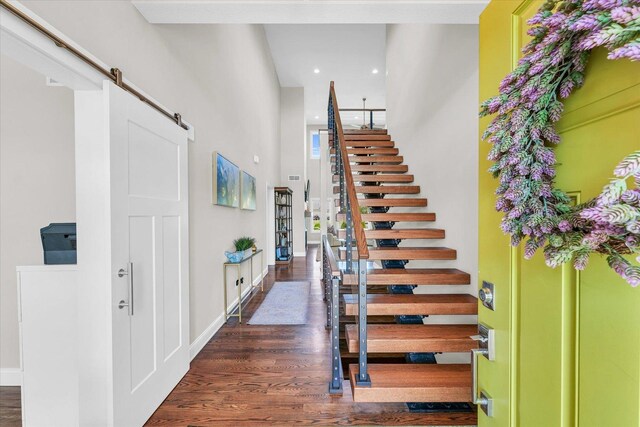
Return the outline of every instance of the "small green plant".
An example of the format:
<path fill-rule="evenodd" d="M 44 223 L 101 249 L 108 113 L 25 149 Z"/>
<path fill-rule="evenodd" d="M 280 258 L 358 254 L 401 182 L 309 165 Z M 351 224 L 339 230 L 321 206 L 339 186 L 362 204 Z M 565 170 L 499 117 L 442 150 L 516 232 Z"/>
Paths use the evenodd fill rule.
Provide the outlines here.
<path fill-rule="evenodd" d="M 255 238 L 244 236 L 246 237 L 241 237 L 235 240 L 234 241 L 233 243 L 235 247 L 236 251 L 244 251 L 249 249 L 252 248 L 256 241 L 256 239 Z"/>

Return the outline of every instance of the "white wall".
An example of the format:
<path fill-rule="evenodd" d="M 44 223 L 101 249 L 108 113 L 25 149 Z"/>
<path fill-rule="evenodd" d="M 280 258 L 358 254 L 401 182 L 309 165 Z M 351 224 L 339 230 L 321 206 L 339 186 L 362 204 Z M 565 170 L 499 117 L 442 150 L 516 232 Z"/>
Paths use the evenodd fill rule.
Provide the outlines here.
<path fill-rule="evenodd" d="M 305 256 L 305 243 L 304 190 L 306 183 L 306 129 L 304 103 L 304 87 L 283 87 L 280 92 L 281 134 L 280 160 L 281 164 L 281 186 L 289 187 L 293 192 L 293 246 L 294 256 Z M 300 175 L 300 181 L 288 181 L 288 175 Z"/>
<path fill-rule="evenodd" d="M 222 266 L 224 250 L 231 249 L 233 239 L 245 234 L 255 236 L 262 247 L 266 240 L 266 183 L 279 184 L 280 122 L 280 87 L 263 29 L 261 25 L 209 25 L 193 26 L 148 24 L 129 1 L 24 1 L 25 5 L 62 32 L 108 64 L 120 68 L 126 77 L 166 106 L 182 114 L 196 128 L 196 141 L 189 144 L 190 238 L 190 280 L 191 342 L 206 332 L 211 332 L 216 320 L 220 322 L 223 310 Z M 257 211 L 248 211 L 211 205 L 211 151 L 219 151 L 257 178 Z M 12 354 L 11 358 L 2 360 L 2 367 L 17 366 L 17 331 L 9 324 L 6 341 L 3 322 L 3 353 Z M 231 279 L 228 287 L 231 296 L 236 294 Z M 260 164 L 253 164 L 253 154 L 260 156 Z M 34 261 L 23 259 L 15 261 L 21 264 Z"/>
<path fill-rule="evenodd" d="M 0 368 L 19 368 L 16 265 L 43 264 L 43 254 L 39 229 L 53 222 L 75 222 L 74 112 L 73 107 L 73 92 L 67 88 L 46 86 L 45 77 L 3 55 L 0 58 L 0 364 Z"/>
<path fill-rule="evenodd" d="M 477 276 L 478 240 L 477 211 L 478 192 L 477 171 L 478 52 L 478 25 L 451 25 L 403 24 L 387 26 L 387 114 L 389 131 L 409 167 L 409 173 L 415 174 L 415 184 L 421 186 L 421 195 L 429 200 L 428 211 L 436 212 L 437 220 L 432 227 L 446 229 L 445 241 L 430 244 L 434 246 L 446 246 L 457 249 L 458 261 L 434 262 L 410 262 L 410 267 L 443 266 L 458 268 L 471 274 L 472 282 L 470 286 L 449 286 L 419 287 L 420 292 L 463 292 L 475 295 Z M 463 316 L 452 319 L 447 316 L 437 316 L 426 320 L 449 322 L 474 320 Z M 420 245 L 421 241 L 409 243 L 405 241 L 403 245 Z"/>

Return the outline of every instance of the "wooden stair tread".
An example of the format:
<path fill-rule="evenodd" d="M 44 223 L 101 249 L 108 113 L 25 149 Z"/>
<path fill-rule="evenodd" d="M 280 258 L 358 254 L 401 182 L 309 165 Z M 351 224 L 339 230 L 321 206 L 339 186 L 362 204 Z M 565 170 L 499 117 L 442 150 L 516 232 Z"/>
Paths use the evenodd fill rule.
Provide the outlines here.
<path fill-rule="evenodd" d="M 365 235 L 367 239 L 441 239 L 445 238 L 445 229 L 437 229 L 423 228 L 415 229 L 380 229 L 379 230 L 369 229 L 365 230 Z M 338 238 L 342 239 L 346 238 L 346 229 L 342 229 L 338 231 Z"/>
<path fill-rule="evenodd" d="M 345 141 L 356 141 L 356 140 L 360 141 L 389 140 L 391 139 L 390 135 L 384 134 L 368 133 L 370 134 L 349 134 L 351 133 L 343 135 L 345 136 Z"/>
<path fill-rule="evenodd" d="M 404 269 L 372 269 L 367 271 L 367 285 L 387 285 L 402 284 L 425 285 L 465 285 L 470 283 L 470 275 L 458 269 L 434 268 L 408 268 Z M 357 275 L 353 274 L 343 274 L 343 285 L 352 285 L 357 284 Z"/>
<path fill-rule="evenodd" d="M 359 205 L 362 207 L 423 207 L 427 206 L 428 202 L 427 198 L 382 198 L 378 199 L 374 198 L 366 199 L 358 199 Z"/>
<path fill-rule="evenodd" d="M 400 152 L 397 148 L 385 147 L 380 148 L 347 148 L 347 153 L 353 155 L 396 155 Z M 335 154 L 335 149 L 330 149 L 330 154 Z"/>
<path fill-rule="evenodd" d="M 358 164 L 354 165 L 351 165 L 352 172 L 368 172 L 389 173 L 408 172 L 408 166 L 403 164 L 394 164 L 396 165 L 388 164 L 383 164 L 363 165 Z"/>
<path fill-rule="evenodd" d="M 397 222 L 403 222 L 401 221 L 409 222 L 436 221 L 436 213 L 403 213 L 391 212 L 389 213 L 374 213 L 362 214 L 362 220 L 368 222 L 384 222 L 388 221 Z M 339 221 L 346 221 L 346 214 L 336 214 L 336 219 Z"/>
<path fill-rule="evenodd" d="M 414 185 L 372 185 L 368 186 L 355 186 L 355 190 L 357 194 L 416 194 L 420 192 L 420 186 Z M 339 194 L 340 186 L 333 186 L 333 194 Z"/>
<path fill-rule="evenodd" d="M 373 294 L 367 296 L 367 316 L 401 315 L 446 315 L 477 314 L 477 299 L 471 295 L 465 294 Z M 346 294 L 342 296 L 345 303 L 345 314 L 354 316 L 358 314 L 358 295 Z"/>
<path fill-rule="evenodd" d="M 368 324 L 386 324 L 395 323 L 395 318 L 393 314 L 385 314 L 383 315 L 374 315 L 368 316 Z M 351 324 L 355 324 L 355 319 L 352 315 L 348 315 L 347 314 L 339 316 L 339 323 L 342 325 Z M 344 334 L 341 334 L 339 338 L 344 339 Z"/>
<path fill-rule="evenodd" d="M 354 174 L 352 175 L 354 182 L 402 182 L 404 183 L 413 182 L 414 178 L 414 175 L 406 174 L 398 175 L 400 174 L 388 174 L 374 175 Z M 339 175 L 333 175 L 333 182 L 335 183 L 339 182 Z"/>
<path fill-rule="evenodd" d="M 347 147 L 359 148 L 372 147 L 394 147 L 395 145 L 394 141 L 389 140 L 371 141 L 356 141 L 352 140 L 350 141 L 345 141 Z"/>
<path fill-rule="evenodd" d="M 388 293 L 388 285 L 367 285 L 367 293 L 372 294 Z M 352 285 L 358 282 L 354 282 L 348 285 L 344 284 L 340 286 L 340 294 L 346 294 L 351 293 L 353 289 Z"/>
<path fill-rule="evenodd" d="M 369 259 L 372 260 L 453 260 L 457 258 L 457 253 L 455 249 L 443 247 L 373 247 L 369 249 Z M 346 259 L 346 247 L 339 247 L 338 252 L 340 259 Z"/>
<path fill-rule="evenodd" d="M 477 325 L 428 324 L 424 325 L 416 324 L 372 324 L 367 326 L 367 349 L 368 353 L 392 352 L 466 352 L 477 347 L 477 343 L 469 337 L 477 334 Z M 358 325 L 345 325 L 346 336 L 349 352 L 358 352 Z"/>
<path fill-rule="evenodd" d="M 355 383 L 358 370 L 358 364 L 349 364 L 349 373 L 353 395 L 353 401 L 358 402 L 469 402 L 471 394 L 471 378 L 470 365 L 466 364 L 368 364 L 368 371 L 371 381 L 371 386 L 359 386 Z"/>
<path fill-rule="evenodd" d="M 385 135 L 389 132 L 388 131 L 387 129 L 346 129 L 342 132 L 346 135 L 352 135 L 357 134 L 370 135 L 381 134 Z"/>
<path fill-rule="evenodd" d="M 350 155 L 348 160 L 353 163 L 392 163 L 399 164 L 403 162 L 403 156 L 383 155 L 368 156 L 364 156 Z"/>

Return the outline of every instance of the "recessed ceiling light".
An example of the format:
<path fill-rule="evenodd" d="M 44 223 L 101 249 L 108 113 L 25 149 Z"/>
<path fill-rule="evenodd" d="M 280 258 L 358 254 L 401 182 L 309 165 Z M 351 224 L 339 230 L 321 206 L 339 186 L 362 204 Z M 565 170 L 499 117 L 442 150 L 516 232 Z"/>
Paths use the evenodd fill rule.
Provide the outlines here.
<path fill-rule="evenodd" d="M 379 70 L 376 68 L 375 67 L 372 71 L 372 74 L 378 74 Z"/>
<path fill-rule="evenodd" d="M 354 119 L 359 119 L 359 117 L 357 116 L 355 116 Z"/>
<path fill-rule="evenodd" d="M 321 118 L 320 117 L 316 115 L 314 118 L 317 119 Z"/>
<path fill-rule="evenodd" d="M 312 71 L 316 74 L 320 73 L 320 70 L 317 68 L 316 68 Z"/>

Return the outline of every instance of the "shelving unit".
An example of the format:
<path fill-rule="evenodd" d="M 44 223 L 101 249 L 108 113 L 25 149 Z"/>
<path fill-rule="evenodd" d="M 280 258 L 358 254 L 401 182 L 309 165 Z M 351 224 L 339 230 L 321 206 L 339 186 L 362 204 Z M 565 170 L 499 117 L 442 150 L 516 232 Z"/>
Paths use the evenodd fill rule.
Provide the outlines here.
<path fill-rule="evenodd" d="M 275 187 L 274 191 L 275 197 L 275 231 L 276 253 L 276 265 L 287 265 L 292 261 L 293 255 L 293 225 L 292 202 L 292 190 L 287 187 Z"/>

